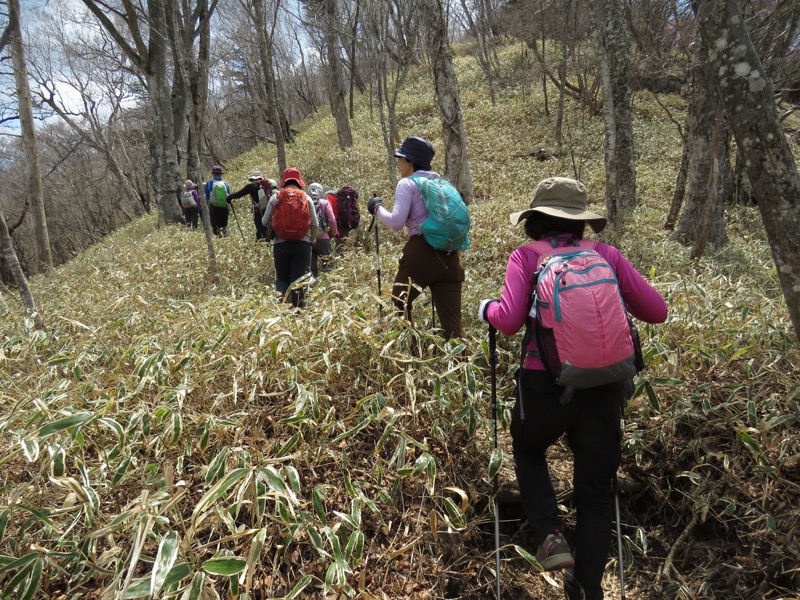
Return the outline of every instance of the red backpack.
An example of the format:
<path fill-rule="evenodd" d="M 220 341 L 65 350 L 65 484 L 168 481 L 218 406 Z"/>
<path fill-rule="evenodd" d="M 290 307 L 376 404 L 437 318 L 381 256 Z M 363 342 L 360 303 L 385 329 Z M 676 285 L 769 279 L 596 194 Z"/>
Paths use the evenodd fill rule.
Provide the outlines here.
<path fill-rule="evenodd" d="M 307 200 L 305 194 L 302 190 L 293 188 L 286 188 L 277 193 L 277 202 L 273 209 L 271 223 L 273 230 L 278 237 L 288 241 L 300 240 L 309 234 L 312 221 Z"/>

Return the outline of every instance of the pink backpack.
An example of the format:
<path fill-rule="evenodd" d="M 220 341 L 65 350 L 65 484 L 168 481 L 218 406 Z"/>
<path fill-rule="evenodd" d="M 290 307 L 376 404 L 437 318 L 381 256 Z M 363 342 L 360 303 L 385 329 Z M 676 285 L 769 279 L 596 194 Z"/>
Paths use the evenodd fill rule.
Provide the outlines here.
<path fill-rule="evenodd" d="M 532 306 L 529 315 L 535 323 L 535 333 L 539 354 L 547 369 L 561 387 L 568 388 L 561 402 L 566 404 L 572 396 L 570 389 L 583 389 L 631 379 L 643 366 L 637 333 L 625 308 L 614 268 L 594 250 L 596 243 L 588 240 L 575 241 L 575 245 L 566 247 L 556 246 L 564 238 L 552 238 L 547 241 L 534 242 L 526 246 L 539 254 Z"/>

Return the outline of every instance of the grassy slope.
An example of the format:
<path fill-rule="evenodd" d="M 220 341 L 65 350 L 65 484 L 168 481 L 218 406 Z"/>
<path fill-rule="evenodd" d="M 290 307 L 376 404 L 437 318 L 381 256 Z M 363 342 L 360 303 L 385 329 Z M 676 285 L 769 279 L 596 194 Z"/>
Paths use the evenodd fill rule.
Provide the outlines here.
<path fill-rule="evenodd" d="M 45 335 L 28 329 L 15 299 L 0 328 L 3 467 L 0 540 L 0 586 L 28 586 L 82 597 L 86 589 L 147 589 L 155 555 L 176 558 L 166 590 L 178 591 L 192 583 L 227 596 L 237 585 L 259 597 L 279 597 L 304 584 L 307 597 L 321 597 L 320 590 L 365 591 L 363 597 L 487 597 L 494 585 L 488 467 L 491 437 L 485 331 L 473 314 L 479 299 L 499 294 L 507 256 L 523 239 L 506 214 L 526 204 L 535 182 L 550 175 L 574 175 L 574 164 L 602 212 L 602 123 L 572 110 L 564 127 L 571 146 L 546 163 L 521 156 L 542 147 L 554 148 L 553 119 L 543 114 L 541 94 L 508 84 L 492 106 L 474 61 L 460 57 L 459 77 L 475 192 L 473 246 L 465 255 L 464 316 L 468 339 L 447 345 L 428 332 L 429 306 L 424 296 L 414 311 L 418 330 L 378 309 L 373 255 L 351 251 L 313 287 L 308 310 L 297 315 L 275 300 L 270 252 L 254 243 L 244 203 L 238 209 L 247 242 L 236 236 L 216 242 L 222 282 L 216 289 L 208 281 L 202 235 L 179 228 L 156 229 L 152 216 L 130 225 L 32 286 L 50 328 Z M 628 598 L 651 598 L 660 587 L 680 597 L 776 597 L 797 586 L 798 486 L 800 477 L 795 366 L 800 359 L 758 216 L 753 209 L 736 208 L 727 217 L 732 244 L 692 263 L 685 248 L 667 242 L 662 228 L 681 152 L 676 133 L 661 109 L 640 96 L 636 105 L 640 204 L 618 244 L 668 299 L 672 311 L 666 325 L 641 328 L 650 363 L 627 418 L 623 511 L 629 551 Z M 320 115 L 305 122 L 288 158 L 310 180 L 379 191 L 392 204 L 379 126 L 361 101 L 353 126 L 357 145 L 346 153 L 337 150 L 333 120 Z M 503 524 L 504 587 L 509 597 L 559 598 L 553 579 L 536 574 L 512 546 L 526 544 L 515 523 Z M 441 148 L 439 125 L 429 83 L 421 71 L 400 97 L 400 132 L 425 135 Z M 274 154 L 256 148 L 229 165 L 228 177 L 238 187 L 252 169 L 274 172 Z M 509 408 L 518 340 L 501 337 L 498 397 Z M 384 296 L 395 269 L 402 236 L 380 229 Z M 657 575 L 680 533 L 687 532 L 673 555 L 667 578 Z M 614 564 L 609 564 L 606 584 L 616 598 Z M 683 110 L 680 98 L 667 99 L 677 115 Z M 568 462 L 557 462 L 557 474 L 568 477 Z M 500 481 L 514 481 L 506 460 Z M 500 445 L 509 452 L 509 438 L 503 430 Z M 182 543 L 172 549 L 172 531 Z M 11 557 L 29 557 L 8 567 Z"/>

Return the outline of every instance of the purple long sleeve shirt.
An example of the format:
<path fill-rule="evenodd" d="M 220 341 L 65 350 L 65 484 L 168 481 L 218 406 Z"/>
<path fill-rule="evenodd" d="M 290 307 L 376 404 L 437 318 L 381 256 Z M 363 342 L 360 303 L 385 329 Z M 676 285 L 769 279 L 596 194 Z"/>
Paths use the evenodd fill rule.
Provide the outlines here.
<path fill-rule="evenodd" d="M 395 231 L 400 231 L 405 224 L 408 228 L 407 235 L 411 237 L 420 234 L 420 225 L 428 218 L 428 212 L 418 187 L 410 177 L 404 177 L 396 184 L 394 204 L 391 212 L 381 206 L 377 207 L 376 214 L 385 225 Z M 437 172 L 418 170 L 412 175 L 433 178 L 440 177 Z"/>
<path fill-rule="evenodd" d="M 505 277 L 505 281 L 500 300 L 490 303 L 486 309 L 486 317 L 489 323 L 499 331 L 508 336 L 514 335 L 525 325 L 529 310 L 539 254 L 526 245 L 516 249 L 509 257 Z M 616 273 L 624 303 L 629 313 L 635 318 L 648 323 L 660 323 L 665 321 L 667 316 L 667 304 L 656 289 L 651 286 L 620 252 L 617 248 L 603 243 L 597 243 L 594 249 L 601 256 L 613 267 Z M 545 370 L 545 365 L 534 355 L 537 349 L 535 339 L 528 344 L 524 368 L 535 370 Z M 566 245 L 565 241 L 559 245 Z"/>

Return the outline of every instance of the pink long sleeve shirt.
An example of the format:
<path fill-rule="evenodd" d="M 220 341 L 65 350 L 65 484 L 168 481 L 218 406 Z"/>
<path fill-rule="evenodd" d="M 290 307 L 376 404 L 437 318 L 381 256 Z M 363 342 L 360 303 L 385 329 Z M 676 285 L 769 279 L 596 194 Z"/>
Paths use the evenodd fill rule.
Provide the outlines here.
<path fill-rule="evenodd" d="M 486 317 L 489 323 L 499 331 L 508 336 L 514 335 L 525 325 L 530 306 L 539 255 L 534 249 L 524 246 L 517 249 L 510 255 L 507 266 L 504 286 L 500 300 L 490 303 L 486 309 Z M 624 302 L 629 313 L 635 318 L 648 323 L 660 323 L 666 320 L 668 306 L 660 294 L 651 286 L 620 252 L 617 248 L 603 243 L 597 243 L 594 250 L 607 261 L 615 270 Z M 545 366 L 537 356 L 536 340 L 532 338 L 526 350 L 527 354 L 522 367 L 533 370 L 545 370 Z M 568 245 L 565 241 L 559 246 Z"/>
<path fill-rule="evenodd" d="M 404 177 L 398 183 L 395 190 L 394 204 L 391 212 L 381 206 L 378 207 L 375 213 L 386 226 L 395 231 L 400 231 L 405 224 L 408 228 L 407 235 L 411 237 L 420 234 L 420 225 L 428 218 L 428 212 L 418 187 L 410 177 Z M 412 175 L 426 177 L 439 178 L 438 174 L 431 171 L 417 170 Z"/>

